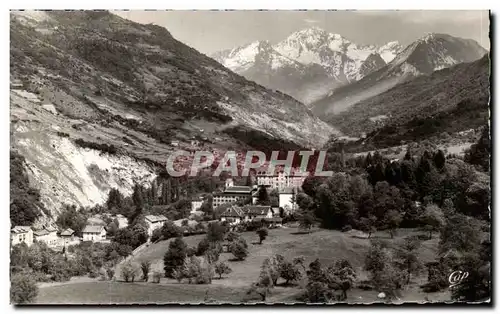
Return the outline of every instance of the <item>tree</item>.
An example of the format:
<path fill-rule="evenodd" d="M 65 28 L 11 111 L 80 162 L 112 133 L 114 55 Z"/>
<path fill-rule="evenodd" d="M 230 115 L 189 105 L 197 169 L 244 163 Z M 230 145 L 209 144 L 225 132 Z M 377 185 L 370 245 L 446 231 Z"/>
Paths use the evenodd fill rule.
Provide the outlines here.
<path fill-rule="evenodd" d="M 351 289 L 354 285 L 354 281 L 356 280 L 356 273 L 354 269 L 348 260 L 342 259 L 336 262 L 333 269 L 334 281 L 338 289 L 342 290 L 342 295 L 341 299 L 346 301 L 347 297 L 347 291 Z"/>
<path fill-rule="evenodd" d="M 257 199 L 256 204 L 259 205 L 271 205 L 271 202 L 270 197 L 265 186 L 260 186 L 257 193 Z"/>
<path fill-rule="evenodd" d="M 443 169 L 445 165 L 446 159 L 444 152 L 442 150 L 438 150 L 437 154 L 436 152 L 433 158 L 434 165 L 435 165 L 437 169 Z"/>
<path fill-rule="evenodd" d="M 370 238 L 372 234 L 376 232 L 377 230 L 376 228 L 377 220 L 376 216 L 372 215 L 371 215 L 367 217 L 361 217 L 359 224 L 359 226 L 360 230 L 366 233 L 368 233 L 368 238 Z"/>
<path fill-rule="evenodd" d="M 306 272 L 305 263 L 304 265 L 305 261 L 305 260 L 304 256 L 297 256 L 299 257 L 294 257 L 293 260 L 293 264 L 296 265 L 301 265 L 302 269 L 303 267 L 304 272 Z"/>
<path fill-rule="evenodd" d="M 268 235 L 268 231 L 267 228 L 263 227 L 259 229 L 255 232 L 258 234 L 259 238 L 259 244 L 262 244 L 263 240 L 265 240 Z"/>
<path fill-rule="evenodd" d="M 445 254 L 451 250 L 454 250 L 460 252 L 469 252 L 479 247 L 481 243 L 481 228 L 480 224 L 476 219 L 458 213 L 447 217 L 445 225 L 442 229 L 439 246 L 439 251 L 441 254 Z"/>
<path fill-rule="evenodd" d="M 106 202 L 106 206 L 109 212 L 116 214 L 120 213 L 125 215 L 125 213 L 119 211 L 122 209 L 123 205 L 124 198 L 122 194 L 120 193 L 118 189 L 113 188 L 108 192 L 108 197 Z"/>
<path fill-rule="evenodd" d="M 422 271 L 423 266 L 419 259 L 417 252 L 421 245 L 420 240 L 416 237 L 411 236 L 405 238 L 403 243 L 399 246 L 396 252 L 396 264 L 398 268 L 406 273 L 407 280 L 406 281 L 406 285 L 410 285 L 411 275 L 414 274 L 418 274 Z"/>
<path fill-rule="evenodd" d="M 490 129 L 488 123 L 483 129 L 480 139 L 479 138 L 478 143 L 474 144 L 465 152 L 464 161 L 471 164 L 480 166 L 483 171 L 490 171 L 491 148 Z"/>
<path fill-rule="evenodd" d="M 138 271 L 138 268 L 136 264 L 129 261 L 128 260 L 121 268 L 121 275 L 123 279 L 127 282 L 134 282 L 136 276 Z"/>
<path fill-rule="evenodd" d="M 85 226 L 87 221 L 87 217 L 80 211 L 79 212 L 75 205 L 64 205 L 58 217 L 57 216 L 56 224 L 63 230 L 70 228 L 75 231 L 79 235 Z"/>
<path fill-rule="evenodd" d="M 116 219 L 114 220 L 108 224 L 107 229 L 106 227 L 107 236 L 112 237 L 114 237 L 119 228 L 119 224 L 117 220 Z"/>
<path fill-rule="evenodd" d="M 168 251 L 164 254 L 164 264 L 165 276 L 172 278 L 173 271 L 183 265 L 187 254 L 187 246 L 185 242 L 179 237 L 174 240 L 170 242 Z"/>
<path fill-rule="evenodd" d="M 11 280 L 10 298 L 12 303 L 17 304 L 25 304 L 34 302 L 38 294 L 38 288 L 37 284 L 32 275 L 25 273 L 19 273 L 12 275 Z"/>
<path fill-rule="evenodd" d="M 171 238 L 174 238 L 182 236 L 182 230 L 172 222 L 170 221 L 166 221 L 163 226 L 162 225 L 161 231 L 163 238 L 163 240 L 167 240 Z"/>
<path fill-rule="evenodd" d="M 136 183 L 134 186 L 133 191 L 132 198 L 134 205 L 136 209 L 142 209 L 144 205 L 144 198 L 142 188 L 143 187 Z"/>
<path fill-rule="evenodd" d="M 396 230 L 399 226 L 402 220 L 402 216 L 401 215 L 398 211 L 394 210 L 389 210 L 386 214 L 384 218 L 384 224 L 385 226 L 389 231 L 391 238 L 393 238 Z"/>
<path fill-rule="evenodd" d="M 296 281 L 300 279 L 301 278 L 301 274 L 298 268 L 293 264 L 291 262 L 285 261 L 280 267 L 280 277 L 281 277 L 286 280 L 285 285 L 288 285 L 290 281 Z"/>
<path fill-rule="evenodd" d="M 298 207 L 303 210 L 312 210 L 314 206 L 314 200 L 308 195 L 304 193 L 298 193 L 296 196 L 296 202 Z"/>
<path fill-rule="evenodd" d="M 425 225 L 424 230 L 429 231 L 429 239 L 432 239 L 432 232 L 439 232 L 444 225 L 445 224 L 445 220 L 443 212 L 436 204 L 430 204 L 426 206 L 425 210 L 420 219 Z"/>
<path fill-rule="evenodd" d="M 370 280 L 379 291 L 385 292 L 387 296 L 391 298 L 397 296 L 402 287 L 405 276 L 394 264 L 393 255 L 389 248 L 387 243 L 383 241 L 376 241 L 372 240 L 370 249 L 365 259 L 365 270 L 370 272 Z"/>
<path fill-rule="evenodd" d="M 309 233 L 311 229 L 311 228 L 314 224 L 316 220 L 313 213 L 312 213 L 308 211 L 304 211 L 299 215 L 298 219 L 299 223 L 299 228 L 302 229 L 308 230 Z"/>
<path fill-rule="evenodd" d="M 218 222 L 212 222 L 208 224 L 208 227 L 206 236 L 209 242 L 219 242 L 223 241 L 225 233 L 226 233 L 226 227 L 222 225 Z"/>
<path fill-rule="evenodd" d="M 237 260 L 243 260 L 247 257 L 248 253 L 248 246 L 246 242 L 243 238 L 242 238 L 237 241 L 233 242 L 230 246 L 230 250 Z"/>
<path fill-rule="evenodd" d="M 145 261 L 141 263 L 142 277 L 142 279 L 146 282 L 148 281 L 148 277 L 151 266 L 151 262 L 147 261 Z"/>
<path fill-rule="evenodd" d="M 232 270 L 227 264 L 223 262 L 218 262 L 220 263 L 215 264 L 215 274 L 216 272 L 219 276 L 219 279 L 221 279 L 223 274 L 229 274 L 233 271 Z"/>

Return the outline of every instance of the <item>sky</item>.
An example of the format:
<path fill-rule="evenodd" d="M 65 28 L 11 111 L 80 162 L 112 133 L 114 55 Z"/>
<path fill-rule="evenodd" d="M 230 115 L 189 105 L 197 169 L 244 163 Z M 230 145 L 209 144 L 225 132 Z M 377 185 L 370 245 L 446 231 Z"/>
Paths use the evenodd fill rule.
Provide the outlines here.
<path fill-rule="evenodd" d="M 113 11 L 120 16 L 141 23 L 153 23 L 167 28 L 175 38 L 205 54 L 209 54 L 222 50 L 232 48 L 258 40 L 268 40 L 272 43 L 279 42 L 296 31 L 314 26 L 321 28 L 329 32 L 339 34 L 353 42 L 360 44 L 369 44 L 382 45 L 391 41 L 398 41 L 403 45 L 407 45 L 428 33 L 446 33 L 458 37 L 474 39 L 486 49 L 490 49 L 489 34 L 489 11 L 451 11 L 316 11 L 308 10 L 306 11 Z"/>

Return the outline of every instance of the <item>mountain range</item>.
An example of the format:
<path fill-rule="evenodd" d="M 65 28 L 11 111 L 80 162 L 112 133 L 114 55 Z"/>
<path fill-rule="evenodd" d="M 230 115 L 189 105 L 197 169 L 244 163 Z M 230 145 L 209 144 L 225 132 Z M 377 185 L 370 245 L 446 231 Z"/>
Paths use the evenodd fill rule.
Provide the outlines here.
<path fill-rule="evenodd" d="M 333 88 L 347 83 L 356 81 L 389 63 L 402 49 L 398 42 L 391 42 L 379 47 L 374 45 L 360 45 L 352 42 L 338 34 L 329 33 L 317 27 L 314 27 L 295 32 L 282 41 L 273 45 L 267 41 L 257 41 L 249 44 L 215 53 L 212 57 L 231 70 L 266 87 L 279 90 L 292 96 L 307 104 L 320 98 Z"/>
<path fill-rule="evenodd" d="M 315 102 L 310 106 L 315 114 L 327 120 L 336 114 L 349 109 L 353 105 L 357 103 L 386 91 L 400 83 L 421 75 L 427 75 L 439 70 L 461 63 L 474 61 L 480 59 L 488 52 L 474 40 L 458 38 L 445 34 L 428 34 L 409 45 L 390 62 L 386 65 L 367 75 L 358 81 L 345 85 L 333 90 L 325 97 Z"/>
<path fill-rule="evenodd" d="M 485 55 L 481 59 L 468 63 L 461 63 L 448 68 L 435 71 L 428 75 L 422 75 L 399 84 L 385 92 L 357 103 L 342 113 L 331 116 L 329 122 L 336 126 L 348 136 L 363 138 L 363 149 L 371 148 L 376 149 L 400 145 L 403 142 L 421 141 L 432 136 L 439 136 L 444 133 L 451 134 L 462 131 L 479 128 L 487 124 L 490 116 L 489 108 L 490 96 L 490 78 L 491 68 L 489 56 Z"/>

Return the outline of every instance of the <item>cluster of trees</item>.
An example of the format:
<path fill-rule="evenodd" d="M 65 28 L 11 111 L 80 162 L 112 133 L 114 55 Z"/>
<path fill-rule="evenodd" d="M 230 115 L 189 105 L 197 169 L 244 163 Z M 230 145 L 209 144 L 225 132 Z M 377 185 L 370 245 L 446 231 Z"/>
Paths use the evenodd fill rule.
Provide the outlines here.
<path fill-rule="evenodd" d="M 10 151 L 10 217 L 12 226 L 20 225 L 29 226 L 33 224 L 37 218 L 41 216 L 44 212 L 48 214 L 48 212 L 40 200 L 40 194 L 37 189 L 30 187 L 29 180 L 24 167 L 25 161 L 24 157 L 14 151 Z"/>
<path fill-rule="evenodd" d="M 68 280 L 73 276 L 89 276 L 93 278 L 99 277 L 103 280 L 111 280 L 114 276 L 114 268 L 116 264 L 131 253 L 132 249 L 129 245 L 122 245 L 115 243 L 108 244 L 102 243 L 84 243 L 74 246 L 70 246 L 62 252 L 56 252 L 51 249 L 43 242 L 36 242 L 29 247 L 24 243 L 19 244 L 12 247 L 10 264 L 11 282 L 11 300 L 16 303 L 26 303 L 33 302 L 38 290 L 36 284 L 38 282 L 56 281 L 59 282 Z"/>
<path fill-rule="evenodd" d="M 206 236 L 198 243 L 196 248 L 189 248 L 180 235 L 170 242 L 169 247 L 164 256 L 164 266 L 165 276 L 169 278 L 175 278 L 180 282 L 184 279 L 188 279 L 188 283 L 210 283 L 215 273 L 218 274 L 220 279 L 225 274 L 231 273 L 230 267 L 225 263 L 219 261 L 219 257 L 223 250 L 222 246 L 222 242 L 226 240 L 229 242 L 229 250 L 234 256 L 234 260 L 244 260 L 248 255 L 248 243 L 236 233 L 228 230 L 227 226 L 221 224 L 217 222 L 213 222 L 208 224 Z"/>
<path fill-rule="evenodd" d="M 323 267 L 318 259 L 317 259 L 309 264 L 309 268 L 306 273 L 307 275 L 306 297 L 309 302 L 316 303 L 327 303 L 337 301 L 345 301 L 347 298 L 347 291 L 353 287 L 356 279 L 356 273 L 354 269 L 348 261 L 342 259 L 327 267 Z"/>
<path fill-rule="evenodd" d="M 255 294 L 261 301 L 265 301 L 273 287 L 277 286 L 279 278 L 285 279 L 284 285 L 288 285 L 291 283 L 299 281 L 302 276 L 300 269 L 305 270 L 304 261 L 304 257 L 297 257 L 292 260 L 294 261 L 287 261 L 280 253 L 265 259 L 261 267 L 261 271 L 257 282 L 253 283 L 247 293 L 248 298 L 251 299 Z"/>
<path fill-rule="evenodd" d="M 70 227 L 77 234 L 81 234 L 81 231 L 85 228 L 87 221 L 88 217 L 88 213 L 81 207 L 79 211 L 75 205 L 64 205 L 56 220 L 56 223 L 60 230 L 64 230 Z"/>
<path fill-rule="evenodd" d="M 426 152 L 419 158 L 414 158 L 409 151 L 401 162 L 385 160 L 378 152 L 373 155 L 369 154 L 364 158 L 357 158 L 357 166 L 327 178 L 317 177 L 308 177 L 303 184 L 304 193 L 297 194 L 297 202 L 307 219 L 303 219 L 305 227 L 313 224 L 310 213 L 317 217 L 322 227 L 332 229 L 341 229 L 347 226 L 363 230 L 371 234 L 378 229 L 388 230 L 392 236 L 397 227 L 417 227 L 427 224 L 430 212 L 424 213 L 432 203 L 437 207 L 454 206 L 458 212 L 485 220 L 489 219 L 488 205 L 490 200 L 490 191 L 488 181 L 470 165 L 458 159 L 447 159 L 441 150 L 433 154 Z"/>

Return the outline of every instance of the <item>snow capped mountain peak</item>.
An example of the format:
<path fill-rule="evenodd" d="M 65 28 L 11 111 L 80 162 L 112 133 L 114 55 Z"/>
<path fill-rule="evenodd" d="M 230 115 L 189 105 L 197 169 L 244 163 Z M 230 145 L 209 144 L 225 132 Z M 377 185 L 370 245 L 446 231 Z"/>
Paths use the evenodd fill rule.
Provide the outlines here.
<path fill-rule="evenodd" d="M 398 41 L 392 41 L 380 47 L 377 51 L 384 60 L 387 63 L 391 62 L 396 56 L 398 54 L 403 50 L 403 48 Z"/>

